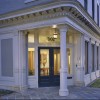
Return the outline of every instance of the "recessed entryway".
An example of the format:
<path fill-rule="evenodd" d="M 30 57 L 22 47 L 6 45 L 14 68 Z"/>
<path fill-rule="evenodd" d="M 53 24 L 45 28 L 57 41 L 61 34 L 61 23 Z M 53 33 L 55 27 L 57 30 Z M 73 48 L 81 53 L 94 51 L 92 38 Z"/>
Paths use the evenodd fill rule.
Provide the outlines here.
<path fill-rule="evenodd" d="M 39 47 L 38 50 L 38 66 L 39 64 L 38 69 L 39 69 L 38 72 L 39 73 L 38 78 L 39 80 L 38 81 L 39 87 L 56 86 L 59 86 L 60 82 L 60 68 L 61 66 L 60 61 L 61 63 L 60 54 L 60 48 L 58 47 Z M 71 52 L 71 48 L 67 48 L 67 52 L 68 64 L 68 74 L 72 74 L 72 62 L 71 58 L 72 60 L 71 56 L 72 54 Z M 68 76 L 67 79 L 71 79 L 73 78 Z"/>
<path fill-rule="evenodd" d="M 39 86 L 59 86 L 60 82 L 60 48 L 54 47 L 56 48 L 46 47 L 42 47 L 40 48 L 39 46 L 38 51 L 39 49 L 38 53 L 39 55 L 38 59 L 39 57 L 38 63 L 39 61 Z"/>

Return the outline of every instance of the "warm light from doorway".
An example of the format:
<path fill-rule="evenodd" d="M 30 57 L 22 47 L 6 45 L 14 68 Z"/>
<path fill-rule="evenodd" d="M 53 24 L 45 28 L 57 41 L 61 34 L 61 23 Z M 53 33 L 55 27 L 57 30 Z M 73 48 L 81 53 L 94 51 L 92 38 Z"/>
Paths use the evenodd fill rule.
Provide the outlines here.
<path fill-rule="evenodd" d="M 53 25 L 52 28 L 57 28 L 57 25 Z"/>

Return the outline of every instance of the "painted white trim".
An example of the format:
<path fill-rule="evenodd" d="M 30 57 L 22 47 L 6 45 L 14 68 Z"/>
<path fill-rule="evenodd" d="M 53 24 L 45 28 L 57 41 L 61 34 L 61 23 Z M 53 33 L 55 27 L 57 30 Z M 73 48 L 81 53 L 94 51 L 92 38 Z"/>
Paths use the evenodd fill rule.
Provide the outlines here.
<path fill-rule="evenodd" d="M 95 42 L 92 38 L 91 40 L 91 43 L 94 44 L 95 44 Z"/>
<path fill-rule="evenodd" d="M 13 26 L 14 27 L 1 28 L 0 31 L 2 34 L 5 33 L 7 33 L 9 31 L 22 30 L 32 29 L 35 28 L 46 27 L 51 26 L 55 24 L 63 24 L 63 23 L 67 24 L 71 26 L 80 32 L 84 34 L 85 34 L 91 38 L 95 41 L 99 42 L 100 44 L 100 41 L 96 38 L 89 33 L 91 32 L 88 32 L 79 25 L 78 24 L 74 22 L 70 19 L 66 17 L 61 17 L 63 18 L 58 18 L 44 21 L 37 22 L 24 24 L 23 25 Z"/>
<path fill-rule="evenodd" d="M 88 21 L 94 26 L 97 31 L 98 29 L 98 33 L 100 31 L 99 26 L 98 28 L 95 22 L 94 24 L 94 21 L 90 18 L 92 17 L 88 16 L 86 12 L 78 5 L 76 3 L 74 4 L 69 3 L 69 5 L 66 1 L 62 1 L 59 5 L 59 2 L 56 2 L 54 3 L 41 6 L 38 6 L 34 8 L 34 9 L 29 12 L 28 10 L 28 12 L 15 15 L 9 17 L 1 18 L 0 19 L 1 20 L 9 19 L 14 17 L 18 17 L 24 15 L 31 14 L 37 12 L 51 9 L 63 6 L 70 6 L 76 8 Z M 61 5 L 61 3 L 62 3 L 62 4 Z M 77 5 L 77 6 L 76 7 L 76 5 Z"/>
<path fill-rule="evenodd" d="M 96 42 L 96 46 L 99 46 L 99 44 L 100 43 Z"/>
<path fill-rule="evenodd" d="M 84 36 L 84 39 L 89 42 L 90 38 L 86 36 Z"/>

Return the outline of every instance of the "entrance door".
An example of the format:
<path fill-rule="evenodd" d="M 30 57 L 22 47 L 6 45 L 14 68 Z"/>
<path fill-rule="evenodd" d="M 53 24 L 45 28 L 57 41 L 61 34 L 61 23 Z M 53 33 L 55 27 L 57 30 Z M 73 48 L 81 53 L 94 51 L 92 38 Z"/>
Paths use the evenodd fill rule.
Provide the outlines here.
<path fill-rule="evenodd" d="M 60 71 L 59 73 L 60 67 L 60 48 L 49 48 L 51 47 L 45 48 L 41 47 L 40 49 L 39 47 L 38 55 L 39 69 L 39 86 L 58 86 L 60 83 Z"/>

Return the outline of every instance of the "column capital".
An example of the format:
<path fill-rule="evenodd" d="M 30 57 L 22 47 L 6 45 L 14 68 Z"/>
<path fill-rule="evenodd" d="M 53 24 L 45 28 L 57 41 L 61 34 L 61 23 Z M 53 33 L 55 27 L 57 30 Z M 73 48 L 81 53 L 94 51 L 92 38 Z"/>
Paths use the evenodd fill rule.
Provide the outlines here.
<path fill-rule="evenodd" d="M 58 29 L 61 31 L 67 32 L 69 28 L 67 24 L 60 24 L 59 26 L 58 24 Z"/>

